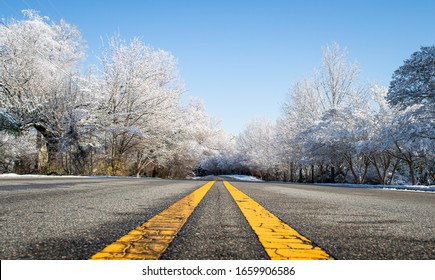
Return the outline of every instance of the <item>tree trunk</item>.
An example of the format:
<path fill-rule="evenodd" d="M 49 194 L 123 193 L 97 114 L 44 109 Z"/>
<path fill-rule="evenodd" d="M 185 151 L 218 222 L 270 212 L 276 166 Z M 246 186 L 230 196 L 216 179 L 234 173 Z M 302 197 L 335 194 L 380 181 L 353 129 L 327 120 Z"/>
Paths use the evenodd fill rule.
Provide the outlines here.
<path fill-rule="evenodd" d="M 313 163 L 311 166 L 311 183 L 315 183 L 315 169 Z"/>
<path fill-rule="evenodd" d="M 331 166 L 331 182 L 334 183 L 335 183 L 335 167 L 333 166 Z"/>
<path fill-rule="evenodd" d="M 325 181 L 324 172 L 324 168 L 323 164 L 320 164 L 319 167 L 320 171 L 319 169 L 319 178 L 321 183 L 324 183 Z"/>
<path fill-rule="evenodd" d="M 36 150 L 37 148 L 36 164 L 35 169 L 39 171 L 41 171 L 46 164 L 46 161 L 44 160 L 45 154 L 44 152 L 46 147 L 45 147 L 42 134 L 38 131 L 36 137 Z"/>
<path fill-rule="evenodd" d="M 412 181 L 412 185 L 416 185 L 416 181 L 414 167 L 414 161 L 412 160 L 408 160 L 410 161 L 407 161 L 409 167 L 409 171 L 411 176 Z"/>
<path fill-rule="evenodd" d="M 394 179 L 395 173 L 398 167 L 399 167 L 400 159 L 398 158 L 397 157 L 396 162 L 393 167 L 393 169 L 391 173 L 390 182 L 389 180 L 389 185 L 392 185 L 394 183 Z"/>
<path fill-rule="evenodd" d="M 383 173 L 384 174 L 382 174 L 379 166 L 376 159 L 376 156 L 373 156 L 372 161 L 372 165 L 374 166 L 379 179 L 380 184 L 385 185 L 385 176 L 384 176 L 386 172 L 385 173 L 385 169 Z"/>
<path fill-rule="evenodd" d="M 46 143 L 47 153 L 48 160 L 47 165 L 48 172 L 57 172 L 59 168 L 59 162 L 58 157 L 60 149 L 60 138 L 58 134 L 57 133 L 50 130 L 43 125 L 39 124 L 35 124 L 34 126 L 37 131 L 41 133 L 44 138 Z"/>
<path fill-rule="evenodd" d="M 48 159 L 48 171 L 51 172 L 57 172 L 59 168 L 59 163 L 58 158 L 60 146 L 59 140 L 56 138 L 46 138 L 47 149 Z"/>
<path fill-rule="evenodd" d="M 353 177 L 354 177 L 354 182 L 355 184 L 359 184 L 359 180 L 358 176 L 355 171 L 353 165 L 353 163 L 351 162 L 349 162 L 349 168 L 351 172 Z"/>
<path fill-rule="evenodd" d="M 370 163 L 370 159 L 369 161 L 368 157 L 365 157 L 364 162 L 364 170 L 361 180 L 361 182 L 359 183 L 363 184 L 365 183 L 365 179 L 367 174 Z"/>
<path fill-rule="evenodd" d="M 302 174 L 303 170 L 302 172 L 302 167 L 300 167 L 299 172 L 299 182 L 303 182 L 303 172 Z"/>

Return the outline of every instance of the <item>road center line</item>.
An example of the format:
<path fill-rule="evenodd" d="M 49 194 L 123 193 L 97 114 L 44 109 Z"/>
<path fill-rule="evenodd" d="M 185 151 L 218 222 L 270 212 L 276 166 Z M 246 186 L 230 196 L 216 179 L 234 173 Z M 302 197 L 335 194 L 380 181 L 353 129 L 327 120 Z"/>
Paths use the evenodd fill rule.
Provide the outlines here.
<path fill-rule="evenodd" d="M 315 245 L 308 239 L 299 233 L 252 199 L 229 183 L 224 181 L 225 186 L 235 201 L 248 222 L 259 239 L 266 252 L 272 260 L 294 260 L 298 259 L 309 260 L 319 260 L 334 259 L 319 247 Z"/>
<path fill-rule="evenodd" d="M 162 254 L 167 248 L 197 206 L 212 186 L 215 181 L 211 181 L 175 203 L 140 226 L 134 229 L 111 244 L 106 247 L 101 251 L 93 255 L 90 259 L 133 259 L 142 260 L 159 259 Z"/>

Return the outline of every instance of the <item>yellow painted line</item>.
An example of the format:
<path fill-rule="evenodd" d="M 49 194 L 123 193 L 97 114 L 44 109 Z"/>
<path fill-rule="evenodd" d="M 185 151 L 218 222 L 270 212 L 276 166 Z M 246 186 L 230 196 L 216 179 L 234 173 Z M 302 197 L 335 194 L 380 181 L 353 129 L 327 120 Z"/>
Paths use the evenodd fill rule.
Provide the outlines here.
<path fill-rule="evenodd" d="M 140 226 L 132 230 L 127 234 L 106 247 L 101 251 L 92 256 L 90 259 L 131 259 L 144 260 L 159 259 L 197 206 L 215 182 L 215 180 L 207 183 L 182 199 L 175 203 Z"/>
<path fill-rule="evenodd" d="M 260 242 L 268 255 L 272 260 L 319 260 L 334 259 L 319 247 L 315 245 L 307 238 L 303 236 L 255 201 L 224 180 L 224 185 L 230 193 L 253 230 L 258 237 Z"/>

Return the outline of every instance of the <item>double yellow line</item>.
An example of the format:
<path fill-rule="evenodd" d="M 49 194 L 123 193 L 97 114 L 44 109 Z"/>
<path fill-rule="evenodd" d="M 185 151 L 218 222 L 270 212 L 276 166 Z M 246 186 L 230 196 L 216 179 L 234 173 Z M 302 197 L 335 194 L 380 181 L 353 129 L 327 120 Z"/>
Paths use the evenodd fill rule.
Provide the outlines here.
<path fill-rule="evenodd" d="M 215 180 L 207 183 L 198 189 L 155 216 L 142 225 L 131 231 L 126 235 L 122 237 L 91 257 L 91 259 L 159 259 L 185 223 L 196 207 L 213 185 Z M 227 182 L 223 183 L 235 201 L 264 248 L 270 259 L 332 259 L 328 254 L 319 247 L 315 245 L 308 239 L 286 224 L 248 196 Z"/>

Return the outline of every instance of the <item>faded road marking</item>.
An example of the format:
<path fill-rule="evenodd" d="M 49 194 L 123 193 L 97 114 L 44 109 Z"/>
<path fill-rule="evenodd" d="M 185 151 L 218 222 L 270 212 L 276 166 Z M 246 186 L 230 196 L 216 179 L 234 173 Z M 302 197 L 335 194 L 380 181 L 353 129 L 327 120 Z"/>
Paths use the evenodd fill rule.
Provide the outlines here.
<path fill-rule="evenodd" d="M 319 247 L 315 245 L 308 239 L 299 233 L 252 199 L 224 180 L 224 184 L 230 193 L 248 222 L 259 239 L 266 252 L 272 260 L 319 260 L 334 259 Z"/>
<path fill-rule="evenodd" d="M 140 226 L 134 229 L 124 236 L 106 247 L 101 251 L 92 256 L 90 259 L 133 259 L 142 260 L 159 259 L 162 254 L 167 248 L 197 206 L 215 182 L 215 180 L 207 183 L 198 189 L 172 205 Z"/>

